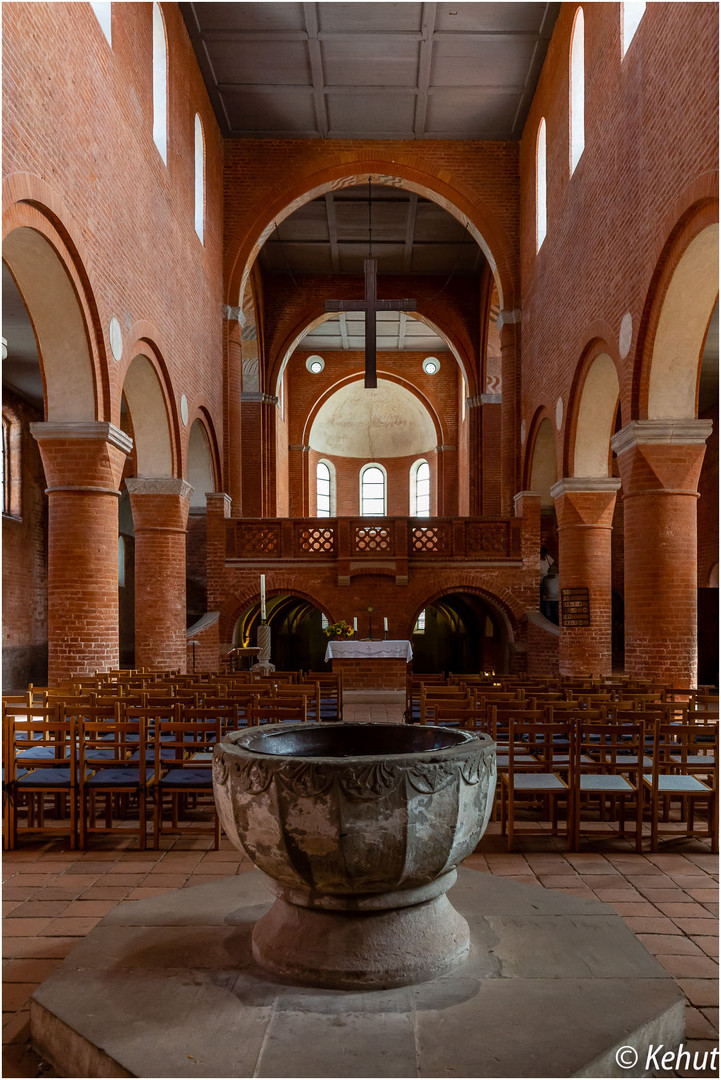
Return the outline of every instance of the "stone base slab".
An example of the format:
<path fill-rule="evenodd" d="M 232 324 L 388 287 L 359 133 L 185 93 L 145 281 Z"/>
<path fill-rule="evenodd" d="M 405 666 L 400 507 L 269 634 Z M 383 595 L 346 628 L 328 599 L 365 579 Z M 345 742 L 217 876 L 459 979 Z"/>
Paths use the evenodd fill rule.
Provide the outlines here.
<path fill-rule="evenodd" d="M 451 974 L 393 990 L 337 991 L 277 984 L 253 962 L 251 946 L 252 929 L 274 900 L 256 871 L 115 907 L 37 990 L 31 1002 L 31 1030 L 34 1048 L 64 1077 L 588 1077 L 643 1076 L 648 1045 L 675 1048 L 684 1035 L 684 1000 L 672 979 L 606 904 L 464 869 L 448 897 L 469 923 L 471 938 L 469 957 Z M 639 1053 L 639 1065 L 622 1070 L 614 1058 L 620 1047 L 632 1047 Z"/>

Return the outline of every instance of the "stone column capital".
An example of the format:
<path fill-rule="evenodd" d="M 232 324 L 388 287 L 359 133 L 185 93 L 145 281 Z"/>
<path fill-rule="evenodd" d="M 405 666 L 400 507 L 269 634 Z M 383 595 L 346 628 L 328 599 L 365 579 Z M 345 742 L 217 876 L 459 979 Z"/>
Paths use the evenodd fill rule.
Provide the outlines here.
<path fill-rule="evenodd" d="M 538 499 L 540 503 L 541 494 L 540 492 L 532 491 L 519 491 L 513 498 L 514 507 L 515 509 L 520 501 L 527 499 Z"/>
<path fill-rule="evenodd" d="M 613 493 L 619 490 L 621 486 L 621 479 L 613 477 L 568 477 L 560 480 L 550 487 L 550 493 L 554 500 L 566 494 L 585 493 Z"/>
<path fill-rule="evenodd" d="M 45 421 L 31 423 L 29 427 L 32 435 L 39 442 L 50 440 L 101 440 L 122 451 L 126 454 L 131 452 L 133 445 L 133 439 L 112 423 L 101 421 L 88 421 L 66 422 Z"/>
<path fill-rule="evenodd" d="M 480 395 L 480 404 L 485 405 L 502 404 L 502 394 L 494 393 L 484 393 Z"/>
<path fill-rule="evenodd" d="M 501 310 L 497 318 L 497 325 L 499 332 L 502 331 L 504 325 L 516 324 L 521 322 L 521 309 L 518 308 Z"/>
<path fill-rule="evenodd" d="M 647 419 L 631 421 L 610 439 L 612 448 L 618 455 L 636 446 L 647 445 L 703 445 L 713 431 L 713 421 L 703 419 Z"/>
<path fill-rule="evenodd" d="M 137 477 L 126 479 L 126 486 L 131 497 L 136 496 L 149 495 L 154 496 L 171 495 L 186 499 L 190 498 L 193 488 L 187 481 L 181 478 L 164 478 Z"/>

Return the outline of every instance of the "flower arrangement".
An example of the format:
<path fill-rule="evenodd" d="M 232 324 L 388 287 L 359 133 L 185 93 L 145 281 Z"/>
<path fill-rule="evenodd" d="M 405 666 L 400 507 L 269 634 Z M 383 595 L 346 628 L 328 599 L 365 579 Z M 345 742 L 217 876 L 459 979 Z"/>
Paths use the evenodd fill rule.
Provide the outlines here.
<path fill-rule="evenodd" d="M 344 620 L 340 620 L 325 627 L 324 632 L 328 638 L 335 637 L 351 637 L 354 632 L 353 627 Z"/>

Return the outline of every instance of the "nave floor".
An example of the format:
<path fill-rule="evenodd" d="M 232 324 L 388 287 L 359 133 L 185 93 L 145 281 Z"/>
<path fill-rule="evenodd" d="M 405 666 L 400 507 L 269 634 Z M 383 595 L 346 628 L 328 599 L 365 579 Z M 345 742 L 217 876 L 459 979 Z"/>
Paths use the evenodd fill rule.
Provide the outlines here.
<path fill-rule="evenodd" d="M 251 870 L 251 864 L 223 838 L 219 852 L 212 851 L 210 837 L 183 834 L 163 838 L 163 850 L 139 852 L 131 839 L 109 837 L 95 840 L 90 851 L 73 853 L 59 841 L 24 843 L 20 849 L 3 855 L 3 1077 L 32 1077 L 53 1075 L 29 1047 L 29 1000 L 36 987 L 113 906 Z M 507 876 L 531 884 L 599 899 L 609 904 L 672 975 L 688 1000 L 686 1050 L 710 1050 L 718 1045 L 718 860 L 702 842 L 686 843 L 658 854 L 636 855 L 625 841 L 607 840 L 580 854 L 567 853 L 561 840 L 548 836 L 520 841 L 521 852 L 508 854 L 497 823 L 492 823 L 478 850 L 464 864 L 480 872 Z M 372 694 L 359 691 L 345 696 L 345 720 L 402 721 L 404 694 Z"/>

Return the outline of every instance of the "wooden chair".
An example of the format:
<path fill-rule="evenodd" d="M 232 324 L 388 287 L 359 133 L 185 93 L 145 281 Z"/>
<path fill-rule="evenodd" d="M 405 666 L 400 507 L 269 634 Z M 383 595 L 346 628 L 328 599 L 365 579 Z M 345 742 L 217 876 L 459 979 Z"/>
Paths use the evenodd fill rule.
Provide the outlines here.
<path fill-rule="evenodd" d="M 181 832 L 196 831 L 208 832 L 208 826 L 203 820 L 194 822 L 196 826 L 179 824 L 183 815 L 188 818 L 192 810 L 197 812 L 197 800 L 202 800 L 201 815 L 210 810 L 212 816 L 211 831 L 215 850 L 219 848 L 220 826 L 213 796 L 212 771 L 213 748 L 221 736 L 221 722 L 219 716 L 203 718 L 185 718 L 179 708 L 172 719 L 163 719 L 156 725 L 154 744 L 155 807 L 154 820 L 154 848 L 158 849 L 163 831 Z M 166 800 L 169 796 L 171 811 L 170 822 L 164 821 Z"/>
<path fill-rule="evenodd" d="M 558 732 L 558 725 L 551 726 L 543 720 L 528 718 L 522 715 L 509 721 L 509 739 L 507 755 L 500 754 L 499 777 L 501 800 L 501 833 L 507 836 L 507 849 L 512 850 L 517 832 L 521 835 L 548 835 L 548 830 L 542 827 L 543 822 L 550 820 L 553 835 L 558 835 L 559 803 L 562 799 L 566 804 L 566 834 L 570 831 L 571 813 L 570 802 L 571 794 L 568 782 L 552 765 L 554 728 Z M 522 805 L 529 806 L 529 802 L 540 809 L 542 819 L 539 825 L 518 831 L 516 827 L 517 811 Z"/>
<path fill-rule="evenodd" d="M 656 721 L 654 732 L 653 767 L 651 773 L 644 774 L 643 781 L 651 802 L 651 851 L 656 852 L 662 839 L 678 840 L 685 836 L 699 835 L 710 838 L 712 852 L 718 852 L 718 782 L 719 760 L 719 723 L 668 723 Z M 659 825 L 662 815 L 662 800 L 670 802 L 679 799 L 682 817 L 686 825 L 686 834 L 671 829 L 661 831 Z M 700 800 L 707 804 L 707 823 L 700 830 L 695 828 L 695 803 Z"/>
<path fill-rule="evenodd" d="M 301 695 L 292 698 L 288 697 L 278 698 L 260 697 L 256 704 L 250 705 L 250 722 L 255 725 L 287 722 L 302 723 L 307 722 L 306 699 Z"/>
<path fill-rule="evenodd" d="M 5 843 L 9 850 L 16 848 L 19 834 L 47 833 L 69 837 L 71 850 L 77 847 L 77 784 L 74 721 L 59 717 L 56 706 L 18 708 L 14 705 L 11 711 L 3 713 L 3 746 L 5 766 L 6 819 L 5 826 Z M 24 825 L 21 816 L 23 810 L 26 815 Z M 48 798 L 52 807 L 49 813 Z"/>
<path fill-rule="evenodd" d="M 572 848 L 579 851 L 582 828 L 582 815 L 589 802 L 597 801 L 598 810 L 595 814 L 593 836 L 597 840 L 601 834 L 597 827 L 599 820 L 606 820 L 607 806 L 611 806 L 611 815 L 618 823 L 617 836 L 625 837 L 627 799 L 635 803 L 635 844 L 637 853 L 642 853 L 643 831 L 643 789 L 642 778 L 645 759 L 644 725 L 641 720 L 610 722 L 589 719 L 580 713 L 576 721 L 572 753 L 571 785 L 573 794 L 572 805 Z"/>
<path fill-rule="evenodd" d="M 137 833 L 140 851 L 146 849 L 146 813 L 147 791 L 150 781 L 147 772 L 147 732 L 146 717 L 142 714 L 133 718 L 125 712 L 121 719 L 95 715 L 81 718 L 78 727 L 79 830 L 81 849 L 85 849 L 88 836 L 100 833 Z M 131 827 L 125 827 L 118 823 L 134 818 L 133 804 L 137 811 L 137 822 Z M 104 802 L 104 824 L 98 824 L 98 804 Z"/>

